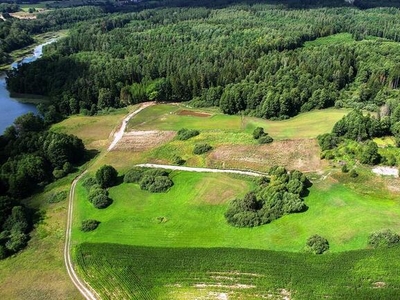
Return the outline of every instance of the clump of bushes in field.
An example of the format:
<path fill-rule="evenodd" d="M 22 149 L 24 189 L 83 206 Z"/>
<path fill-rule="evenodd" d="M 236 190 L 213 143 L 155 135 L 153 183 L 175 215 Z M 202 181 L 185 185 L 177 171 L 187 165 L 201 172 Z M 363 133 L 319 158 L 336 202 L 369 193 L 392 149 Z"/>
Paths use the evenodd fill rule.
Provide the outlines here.
<path fill-rule="evenodd" d="M 129 183 L 138 183 L 141 189 L 154 193 L 166 192 L 170 188 L 173 186 L 173 181 L 169 177 L 169 172 L 165 171 L 166 170 L 155 169 L 137 168 L 133 168 L 126 173 L 124 177 L 124 182 Z"/>
<path fill-rule="evenodd" d="M 81 226 L 81 231 L 85 232 L 89 232 L 94 230 L 99 226 L 100 222 L 96 220 L 90 219 L 86 220 L 83 220 Z"/>
<path fill-rule="evenodd" d="M 258 127 L 254 129 L 253 134 L 253 138 L 257 140 L 258 140 L 259 144 L 263 144 L 272 143 L 273 141 L 273 139 L 268 133 L 264 132 L 264 128 L 260 127 Z"/>
<path fill-rule="evenodd" d="M 197 130 L 182 128 L 177 133 L 177 139 L 180 140 L 187 140 L 200 134 L 201 133 Z"/>
<path fill-rule="evenodd" d="M 303 201 L 303 197 L 307 196 L 310 183 L 304 174 L 296 170 L 289 172 L 283 167 L 273 167 L 270 171 L 270 178 L 263 178 L 259 180 L 259 187 L 255 190 L 247 194 L 244 198 L 235 199 L 230 203 L 228 208 L 225 213 L 225 217 L 230 225 L 240 227 L 253 227 L 269 223 L 281 217 L 286 214 L 295 213 L 304 211 L 308 208 Z"/>
<path fill-rule="evenodd" d="M 328 250 L 329 250 L 329 244 L 328 240 L 323 237 L 319 235 L 315 234 L 307 239 L 306 244 L 306 251 L 309 252 L 316 254 L 322 254 Z"/>
<path fill-rule="evenodd" d="M 103 166 L 97 170 L 96 175 L 96 180 L 99 185 L 103 188 L 106 188 L 114 186 L 117 182 L 118 177 L 118 173 L 114 167 L 107 165 Z"/>
<path fill-rule="evenodd" d="M 57 203 L 63 201 L 67 198 L 67 191 L 61 191 L 51 194 L 48 200 L 48 203 Z"/>
<path fill-rule="evenodd" d="M 212 146 L 206 143 L 202 143 L 200 144 L 196 144 L 193 150 L 193 154 L 200 155 L 209 152 L 211 149 L 212 151 Z"/>
<path fill-rule="evenodd" d="M 103 165 L 96 173 L 96 178 L 89 177 L 84 180 L 82 184 L 88 192 L 88 200 L 92 203 L 95 208 L 102 209 L 106 208 L 112 204 L 112 199 L 108 197 L 108 192 L 106 188 L 113 186 L 117 183 L 117 178 L 118 174 L 116 170 L 111 166 Z"/>
<path fill-rule="evenodd" d="M 179 165 L 183 165 L 186 162 L 181 156 L 175 155 L 174 154 L 172 160 L 173 164 Z"/>
<path fill-rule="evenodd" d="M 398 245 L 400 242 L 400 236 L 389 229 L 385 230 L 372 233 L 368 238 L 368 245 L 373 248 L 393 247 L 394 246 Z"/>
<path fill-rule="evenodd" d="M 106 189 L 101 188 L 101 186 L 97 184 L 95 184 L 90 187 L 88 198 L 89 200 L 93 205 L 95 207 L 101 209 L 105 208 L 112 204 L 112 199 L 108 198 L 108 193 Z"/>

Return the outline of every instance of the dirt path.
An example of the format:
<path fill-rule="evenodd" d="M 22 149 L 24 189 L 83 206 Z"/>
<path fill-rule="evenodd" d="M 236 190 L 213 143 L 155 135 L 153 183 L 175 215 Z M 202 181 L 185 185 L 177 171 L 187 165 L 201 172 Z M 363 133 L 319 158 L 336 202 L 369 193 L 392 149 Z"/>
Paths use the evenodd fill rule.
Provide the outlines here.
<path fill-rule="evenodd" d="M 68 274 L 76 287 L 85 299 L 92 300 L 101 299 L 94 291 L 87 282 L 81 280 L 75 272 L 71 257 L 71 235 L 72 227 L 73 209 L 76 185 L 81 178 L 86 174 L 87 170 L 85 170 L 82 174 L 75 178 L 71 185 L 69 196 L 67 224 L 65 239 L 64 254 L 64 260 Z M 113 141 L 107 150 L 107 152 L 111 151 L 120 140 L 124 134 L 127 124 L 131 118 L 137 114 L 145 108 L 155 104 L 155 102 L 147 102 L 142 104 L 139 108 L 125 117 L 119 130 L 119 131 L 114 134 L 114 139 Z"/>
<path fill-rule="evenodd" d="M 84 282 L 78 277 L 76 273 L 72 262 L 70 253 L 71 243 L 71 232 L 73 212 L 73 208 L 76 184 L 86 173 L 86 171 L 74 179 L 72 183 L 69 195 L 68 213 L 67 220 L 67 226 L 65 238 L 64 255 L 64 260 L 67 270 L 69 276 L 76 287 L 85 298 L 89 300 L 96 300 L 97 298 L 91 289 L 87 287 L 89 285 Z"/>
<path fill-rule="evenodd" d="M 178 170 L 192 172 L 200 172 L 221 173 L 225 173 L 236 174 L 252 176 L 265 176 L 268 174 L 259 172 L 251 171 L 247 171 L 228 169 L 222 169 L 200 168 L 194 167 L 174 166 L 170 165 L 152 164 L 139 164 L 135 166 L 141 167 L 156 168 L 158 168 L 172 170 Z"/>
<path fill-rule="evenodd" d="M 145 102 L 136 110 L 125 117 L 119 130 L 115 133 L 114 134 L 114 139 L 113 141 L 108 148 L 107 151 L 111 151 L 117 144 L 122 138 L 126 129 L 127 124 L 131 118 L 137 114 L 144 109 L 148 107 L 157 104 L 154 102 Z"/>

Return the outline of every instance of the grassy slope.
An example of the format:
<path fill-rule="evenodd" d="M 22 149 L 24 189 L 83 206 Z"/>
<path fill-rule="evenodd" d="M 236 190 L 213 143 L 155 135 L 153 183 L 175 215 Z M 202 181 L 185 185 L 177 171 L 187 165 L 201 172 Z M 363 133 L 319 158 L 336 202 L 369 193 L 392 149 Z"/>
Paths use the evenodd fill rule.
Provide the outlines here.
<path fill-rule="evenodd" d="M 95 285 L 97 291 L 108 299 L 121 299 L 129 296 L 130 299 L 150 300 L 161 299 L 229 299 L 311 299 L 397 299 L 400 286 L 400 277 L 398 276 L 400 248 L 377 250 L 364 250 L 318 256 L 308 254 L 241 249 L 217 248 L 208 249 L 190 248 L 152 248 L 105 244 L 90 244 L 84 243 L 78 248 L 76 255 L 82 275 Z"/>
<path fill-rule="evenodd" d="M 73 177 L 72 175 L 47 187 L 44 192 L 35 196 L 29 200 L 29 206 L 41 211 L 43 215 L 43 220 L 38 223 L 31 234 L 31 239 L 27 248 L 20 253 L 12 257 L 5 260 L 0 260 L 0 299 L 22 299 L 26 300 L 31 299 L 83 299 L 75 288 L 68 276 L 64 266 L 63 253 L 67 208 L 67 200 L 56 204 L 48 204 L 47 200 L 50 194 L 57 190 L 68 190 Z"/>

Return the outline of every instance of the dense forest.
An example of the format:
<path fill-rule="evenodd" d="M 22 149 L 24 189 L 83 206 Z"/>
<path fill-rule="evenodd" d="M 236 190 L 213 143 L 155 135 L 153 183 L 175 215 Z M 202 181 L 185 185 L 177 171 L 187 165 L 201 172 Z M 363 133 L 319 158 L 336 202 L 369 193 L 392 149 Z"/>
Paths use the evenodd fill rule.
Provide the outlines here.
<path fill-rule="evenodd" d="M 83 7 L 79 8 L 71 8 L 67 9 L 50 11 L 45 13 L 39 14 L 35 20 L 21 20 L 12 18 L 8 18 L 4 21 L 0 21 L 0 63 L 4 63 L 9 62 L 9 57 L 8 55 L 11 51 L 19 49 L 32 44 L 34 41 L 33 35 L 50 31 L 68 28 L 80 21 L 97 18 L 105 14 L 104 9 L 96 7 Z M 12 12 L 18 10 L 18 6 L 12 4 L 8 5 L 3 3 L 0 9 L 4 12 Z"/>
<path fill-rule="evenodd" d="M 73 171 L 75 166 L 85 158 L 85 149 L 81 140 L 74 136 L 47 131 L 46 123 L 41 116 L 35 116 L 32 112 L 19 117 L 14 121 L 14 125 L 7 128 L 4 134 L 0 136 L 0 260 L 16 252 L 25 246 L 28 240 L 28 233 L 32 225 L 32 213 L 22 204 L 21 199 L 29 196 L 51 181 L 60 178 Z"/>
<path fill-rule="evenodd" d="M 344 2 L 336 7 L 287 8 L 276 1 L 272 4 L 240 4 L 214 9 L 206 0 L 203 7 L 199 3 L 194 7 L 156 8 L 127 13 L 114 13 L 80 23 L 71 30 L 68 37 L 47 47 L 43 58 L 34 63 L 9 72 L 8 86 L 12 91 L 50 96 L 58 112 L 65 115 L 81 112 L 94 114 L 99 110 L 112 106 L 116 107 L 149 100 L 170 101 L 191 101 L 194 106 L 219 106 L 224 113 L 235 114 L 240 112 L 264 118 L 284 119 L 308 110 L 333 106 L 363 108 L 375 111 L 389 100 L 397 101 L 399 93 L 398 87 L 400 76 L 400 33 L 399 9 L 395 8 L 377 8 L 362 10 Z M 336 37 L 340 37 L 333 41 L 314 45 L 306 43 L 322 37 Z"/>

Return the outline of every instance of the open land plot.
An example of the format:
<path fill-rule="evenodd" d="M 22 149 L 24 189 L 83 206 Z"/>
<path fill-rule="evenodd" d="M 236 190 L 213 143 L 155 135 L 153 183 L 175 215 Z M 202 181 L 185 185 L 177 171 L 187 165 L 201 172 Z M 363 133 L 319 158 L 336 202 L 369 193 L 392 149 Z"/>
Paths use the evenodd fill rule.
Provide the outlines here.
<path fill-rule="evenodd" d="M 52 131 L 66 133 L 75 135 L 82 139 L 87 149 L 93 149 L 102 150 L 107 148 L 112 139 L 113 134 L 118 128 L 124 116 L 128 113 L 128 109 L 121 109 L 111 114 L 98 116 L 90 116 L 74 115 L 63 121 L 52 126 Z M 130 107 L 129 110 L 133 110 Z"/>
<path fill-rule="evenodd" d="M 217 112 L 203 111 L 199 109 L 191 109 L 183 106 L 175 105 L 163 104 L 147 108 L 136 117 L 129 122 L 128 130 L 178 130 L 182 128 L 195 129 L 203 131 L 221 130 L 227 132 L 231 131 L 251 133 L 257 127 L 262 127 L 275 139 L 291 139 L 314 138 L 320 134 L 330 132 L 336 122 L 349 112 L 349 110 L 343 109 L 335 109 L 317 110 L 301 114 L 288 120 L 278 121 L 270 121 L 252 117 L 232 116 L 222 114 Z"/>
<path fill-rule="evenodd" d="M 385 188 L 382 179 L 372 176 L 367 171 L 354 180 L 337 172 L 334 177 L 328 177 L 324 180 L 315 180 L 305 201 L 309 209 L 303 213 L 287 215 L 266 225 L 254 228 L 236 228 L 228 225 L 224 217 L 228 202 L 236 197 L 242 196 L 254 186 L 254 182 L 221 174 L 210 174 L 175 171 L 171 174 L 175 184 L 168 193 L 153 194 L 141 190 L 137 184 L 122 184 L 110 189 L 110 196 L 115 202 L 105 210 L 96 210 L 87 199 L 87 194 L 83 187 L 79 186 L 73 238 L 77 242 L 112 243 L 159 247 L 222 247 L 263 249 L 298 252 L 303 250 L 307 238 L 314 234 L 319 234 L 327 238 L 330 243 L 332 252 L 362 249 L 366 247 L 368 235 L 375 231 L 388 228 L 395 230 L 400 227 L 400 203 L 394 195 Z M 83 233 L 79 231 L 80 222 L 85 219 L 96 219 L 102 222 L 97 230 L 90 233 Z M 366 192 L 363 186 L 372 184 L 376 189 Z"/>
<path fill-rule="evenodd" d="M 76 256 L 82 276 L 91 283 L 95 284 L 96 289 L 105 299 L 121 299 L 125 297 L 132 299 L 279 299 L 392 299 L 397 297 L 400 284 L 398 273 L 400 248 L 376 250 L 363 250 L 317 256 L 308 254 L 255 250 L 251 249 L 213 248 L 189 248 L 141 247 L 111 244 L 101 244 L 85 243 L 78 246 Z"/>

